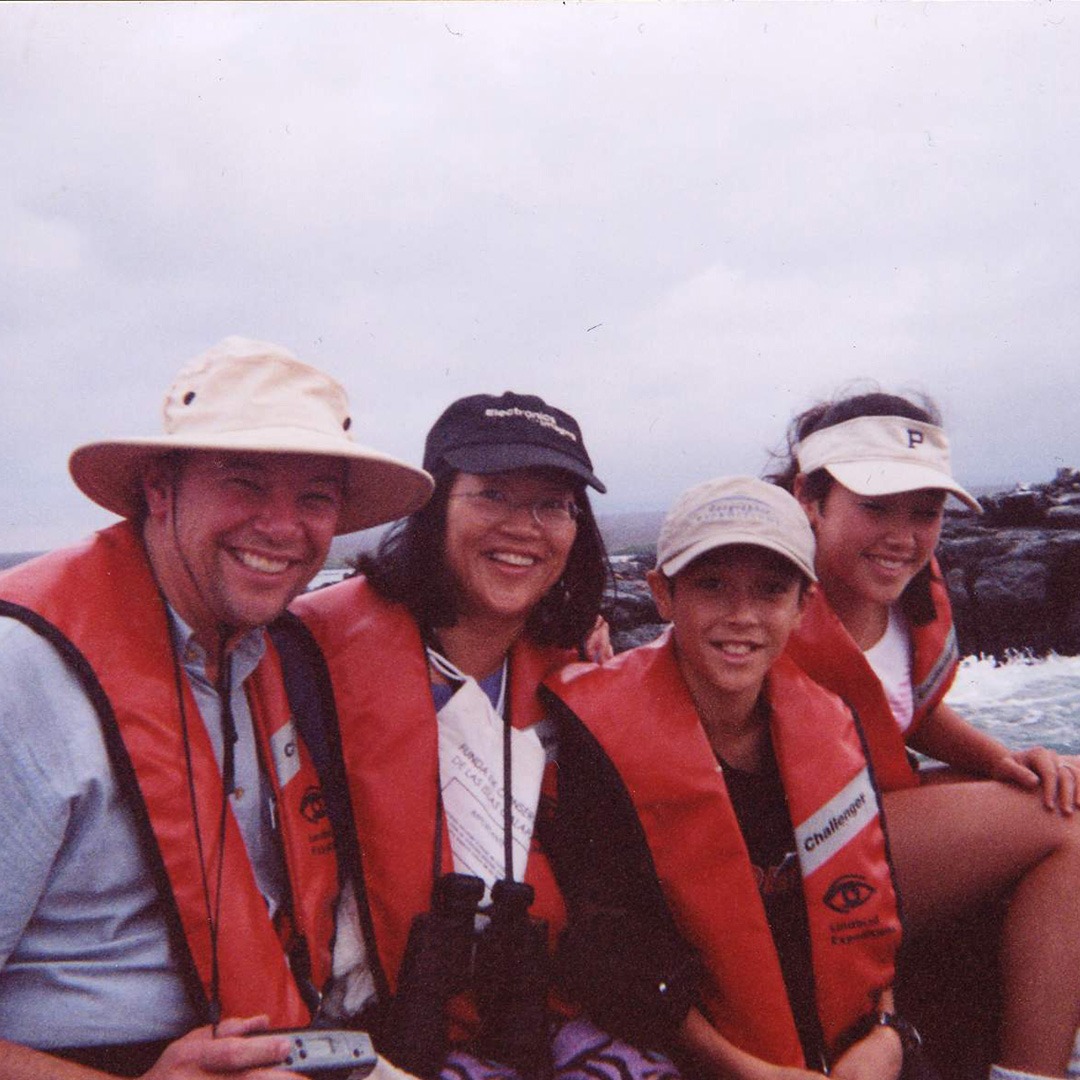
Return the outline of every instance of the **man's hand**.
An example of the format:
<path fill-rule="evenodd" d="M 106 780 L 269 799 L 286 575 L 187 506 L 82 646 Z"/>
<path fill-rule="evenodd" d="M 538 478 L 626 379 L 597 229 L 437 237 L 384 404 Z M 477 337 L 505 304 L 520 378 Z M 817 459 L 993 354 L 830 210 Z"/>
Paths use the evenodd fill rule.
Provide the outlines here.
<path fill-rule="evenodd" d="M 152 1068 L 144 1075 L 143 1080 L 196 1080 L 228 1074 L 243 1080 L 306 1080 L 300 1074 L 278 1067 L 291 1050 L 289 1040 L 279 1036 L 254 1034 L 268 1029 L 269 1023 L 267 1016 L 225 1019 L 217 1026 L 216 1036 L 211 1026 L 198 1028 L 170 1044 Z"/>

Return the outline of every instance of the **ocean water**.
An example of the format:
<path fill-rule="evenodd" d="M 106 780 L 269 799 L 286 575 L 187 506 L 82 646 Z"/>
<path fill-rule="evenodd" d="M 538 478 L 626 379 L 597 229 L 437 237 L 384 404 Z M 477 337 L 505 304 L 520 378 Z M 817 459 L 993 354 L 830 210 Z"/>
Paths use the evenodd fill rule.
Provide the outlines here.
<path fill-rule="evenodd" d="M 1049 656 L 1037 660 L 1020 655 L 1001 663 L 985 658 L 968 657 L 963 660 L 947 702 L 976 726 L 1012 748 L 1021 749 L 1041 744 L 1061 752 L 1080 754 L 1080 657 Z"/>

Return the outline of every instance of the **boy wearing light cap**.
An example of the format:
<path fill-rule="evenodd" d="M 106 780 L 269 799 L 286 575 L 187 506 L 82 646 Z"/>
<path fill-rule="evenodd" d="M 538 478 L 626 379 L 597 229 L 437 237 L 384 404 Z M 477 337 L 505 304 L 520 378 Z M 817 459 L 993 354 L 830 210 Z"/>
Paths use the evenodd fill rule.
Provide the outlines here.
<path fill-rule="evenodd" d="M 892 984 L 900 927 L 877 792 L 854 717 L 839 700 L 813 683 L 783 653 L 815 579 L 813 536 L 798 503 L 786 493 L 757 479 L 730 477 L 707 482 L 685 492 L 665 519 L 649 583 L 660 612 L 673 626 L 655 642 L 624 654 L 600 668 L 569 670 L 548 683 L 561 702 L 561 737 L 587 749 L 565 756 L 570 775 L 560 777 L 560 810 L 570 821 L 564 832 L 568 864 L 592 877 L 573 898 L 573 914 L 596 940 L 604 938 L 602 910 L 616 911 L 612 950 L 594 949 L 592 971 L 569 960 L 568 982 L 608 1027 L 632 1027 L 640 1018 L 664 1011 L 667 1030 L 649 1033 L 689 1056 L 696 1071 L 713 1076 L 759 1077 L 767 1066 L 831 1070 L 839 1076 L 894 1080 L 918 1036 L 892 1009 Z M 637 957 L 634 967 L 659 973 L 634 991 L 630 981 L 603 972 L 628 941 L 662 941 L 668 918 L 697 955 L 696 976 L 676 955 Z M 646 851 L 613 841 L 609 806 L 631 802 Z M 589 800 L 609 780 L 611 765 L 617 773 L 616 796 Z M 651 867 L 651 885 L 627 865 Z"/>

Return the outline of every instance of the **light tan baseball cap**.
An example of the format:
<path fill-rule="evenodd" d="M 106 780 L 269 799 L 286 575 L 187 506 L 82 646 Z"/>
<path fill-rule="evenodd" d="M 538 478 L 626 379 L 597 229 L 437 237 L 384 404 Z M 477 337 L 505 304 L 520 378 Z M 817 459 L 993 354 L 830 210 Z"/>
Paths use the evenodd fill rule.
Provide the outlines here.
<path fill-rule="evenodd" d="M 793 496 L 778 486 L 748 476 L 726 476 L 706 481 L 687 490 L 678 499 L 664 520 L 657 546 L 657 566 L 666 577 L 674 576 L 701 555 L 723 546 L 744 545 L 764 547 L 785 557 L 813 582 L 817 580 L 814 570 L 815 540 L 807 516 Z"/>
<path fill-rule="evenodd" d="M 398 519 L 420 508 L 432 494 L 433 480 L 427 472 L 354 442 L 348 398 L 342 386 L 327 374 L 304 363 L 280 346 L 236 336 L 227 338 L 186 365 L 167 393 L 163 405 L 164 434 L 140 438 L 125 438 L 89 443 L 74 450 L 68 468 L 77 486 L 93 501 L 122 517 L 134 517 L 143 505 L 142 476 L 149 461 L 173 450 L 210 450 L 328 456 L 344 460 L 347 472 L 343 504 L 336 531 L 339 535 Z"/>
<path fill-rule="evenodd" d="M 949 442 L 944 431 L 936 425 L 897 416 L 866 416 L 852 419 L 811 433 L 797 445 L 796 454 L 800 470 L 807 474 L 823 467 L 842 485 L 857 494 L 867 496 L 894 494 L 915 490 L 938 489 L 951 493 L 978 513 L 983 512 L 978 500 L 952 478 Z"/>

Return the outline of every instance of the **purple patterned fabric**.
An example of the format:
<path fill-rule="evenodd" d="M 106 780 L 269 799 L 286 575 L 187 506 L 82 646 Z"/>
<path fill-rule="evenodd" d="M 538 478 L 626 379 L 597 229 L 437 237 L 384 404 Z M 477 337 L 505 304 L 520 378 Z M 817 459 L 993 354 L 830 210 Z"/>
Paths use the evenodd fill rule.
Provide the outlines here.
<path fill-rule="evenodd" d="M 681 1080 L 679 1071 L 669 1059 L 658 1052 L 641 1050 L 604 1032 L 583 1016 L 563 1023 L 554 1033 L 552 1042 L 553 1080 Z M 448 1056 L 440 1075 L 440 1080 L 523 1080 L 519 1073 L 510 1067 L 482 1059 L 462 1050 L 454 1050 Z"/>

